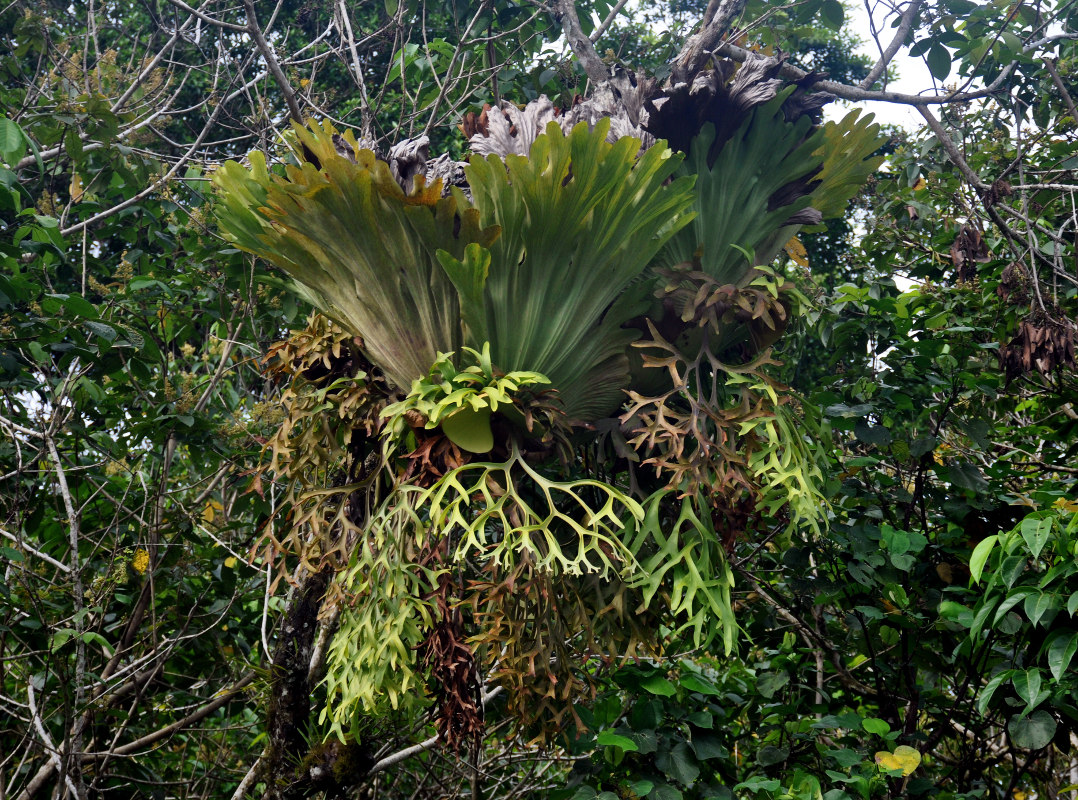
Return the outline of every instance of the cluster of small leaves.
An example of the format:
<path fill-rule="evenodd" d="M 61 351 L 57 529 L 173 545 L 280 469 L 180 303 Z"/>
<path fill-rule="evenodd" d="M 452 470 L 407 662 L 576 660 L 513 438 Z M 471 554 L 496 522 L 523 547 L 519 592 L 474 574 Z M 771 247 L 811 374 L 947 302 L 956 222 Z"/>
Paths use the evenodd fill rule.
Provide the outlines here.
<path fill-rule="evenodd" d="M 491 361 L 489 343 L 484 343 L 481 353 L 465 346 L 462 351 L 476 363 L 458 370 L 452 359 L 453 353 L 439 355 L 426 378 L 415 380 L 409 393 L 403 400 L 386 407 L 381 414 L 386 418 L 385 433 L 392 442 L 402 439 L 408 429 L 410 419 L 417 415 L 424 428 L 430 430 L 440 427 L 453 443 L 472 453 L 487 453 L 494 447 L 493 433 L 490 427 L 491 416 L 501 408 L 505 414 L 518 402 L 514 396 L 525 387 L 549 384 L 549 379 L 537 372 L 517 371 L 497 376 Z M 522 416 L 529 406 L 522 397 L 517 413 Z M 529 415 L 524 417 L 529 433 L 533 426 Z"/>

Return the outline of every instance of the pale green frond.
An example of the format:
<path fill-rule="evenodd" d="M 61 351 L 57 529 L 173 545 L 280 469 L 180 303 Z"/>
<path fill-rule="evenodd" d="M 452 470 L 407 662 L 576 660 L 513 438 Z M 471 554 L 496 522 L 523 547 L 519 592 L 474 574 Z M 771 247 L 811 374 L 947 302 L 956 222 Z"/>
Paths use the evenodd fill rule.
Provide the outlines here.
<path fill-rule="evenodd" d="M 451 471 L 423 494 L 416 504 L 429 509 L 432 534 L 458 542 L 456 558 L 490 562 L 507 571 L 527 559 L 538 571 L 554 575 L 598 574 L 603 577 L 626 576 L 633 572 L 636 560 L 621 540 L 625 521 L 639 521 L 643 516 L 641 505 L 615 487 L 597 480 L 554 481 L 537 472 L 515 449 L 508 461 L 497 463 L 472 462 Z"/>
<path fill-rule="evenodd" d="M 485 325 L 469 324 L 473 332 L 485 328 L 491 344 L 494 363 L 502 370 L 534 370 L 548 376 L 559 392 L 570 418 L 588 420 L 608 414 L 619 405 L 628 377 L 627 346 L 637 335 L 620 327 L 631 317 L 624 303 L 612 308 L 622 293 L 642 272 L 669 237 L 690 221 L 691 175 L 664 185 L 680 161 L 664 146 L 653 147 L 637 158 L 639 141 L 628 136 L 612 144 L 606 141 L 607 122 L 591 131 L 582 123 L 565 136 L 554 122 L 536 139 L 529 156 L 474 158 L 466 171 L 481 225 L 500 226 L 501 236 L 490 246 L 491 262 L 485 284 Z"/>
<path fill-rule="evenodd" d="M 820 211 L 824 219 L 842 216 L 846 211 L 848 202 L 863 186 L 884 160 L 884 156 L 872 156 L 889 138 L 881 132 L 880 125 L 873 122 L 874 114 L 861 115 L 860 110 L 852 110 L 840 122 L 830 121 L 823 126 L 823 142 L 817 154 L 823 155 L 823 167 L 816 177 L 819 183 L 813 190 L 812 206 Z"/>
<path fill-rule="evenodd" d="M 718 638 L 722 641 L 724 652 L 728 655 L 733 651 L 737 626 L 732 607 L 733 574 L 718 534 L 712 525 L 710 508 L 696 509 L 697 501 L 692 495 L 681 498 L 677 517 L 672 521 L 667 517 L 670 502 L 675 496 L 671 490 L 663 490 L 649 497 L 644 503 L 646 514 L 627 545 L 640 561 L 640 568 L 629 584 L 642 593 L 642 610 L 659 605 L 664 613 L 669 613 L 674 633 L 691 632 L 694 647 L 705 648 Z"/>
<path fill-rule="evenodd" d="M 439 186 L 426 187 L 418 178 L 413 193 L 406 195 L 391 175 L 388 166 L 367 150 L 358 150 L 355 161 L 338 154 L 332 145 L 333 127 L 328 125 L 306 129 L 296 127 L 295 136 L 310 151 L 318 150 L 319 167 L 307 162 L 285 168 L 285 178 L 267 172 L 262 154 L 251 154 L 251 170 L 229 161 L 214 177 L 222 199 L 217 212 L 222 230 L 238 246 L 272 262 L 309 289 L 326 313 L 363 340 L 366 352 L 393 384 L 406 389 L 413 379 L 424 376 L 439 352 L 454 350 L 461 345 L 460 316 L 456 290 L 437 260 L 439 250 L 460 258 L 469 243 L 489 245 L 498 231 L 478 228 L 478 215 L 463 199 L 441 198 Z"/>

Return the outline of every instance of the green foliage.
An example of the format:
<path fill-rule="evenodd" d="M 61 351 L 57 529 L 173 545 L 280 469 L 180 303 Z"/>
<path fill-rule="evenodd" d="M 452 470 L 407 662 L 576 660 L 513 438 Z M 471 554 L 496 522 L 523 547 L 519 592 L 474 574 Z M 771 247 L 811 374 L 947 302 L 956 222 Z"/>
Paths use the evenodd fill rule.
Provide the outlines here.
<path fill-rule="evenodd" d="M 691 496 L 682 497 L 677 517 L 670 519 L 670 502 L 664 503 L 670 490 L 663 490 L 644 501 L 645 516 L 627 550 L 640 560 L 640 570 L 631 585 L 642 592 L 641 607 L 654 605 L 668 610 L 676 626 L 671 633 L 678 637 L 691 630 L 693 648 L 705 648 L 720 637 L 727 656 L 734 650 L 737 627 L 732 607 L 731 595 L 734 579 L 719 534 L 714 528 L 709 510 Z"/>
<path fill-rule="evenodd" d="M 229 161 L 214 174 L 222 198 L 216 214 L 224 230 L 241 248 L 262 256 L 287 272 L 329 316 L 364 340 L 365 349 L 394 385 L 402 389 L 427 372 L 438 353 L 456 350 L 461 341 L 456 293 L 438 261 L 439 251 L 460 255 L 469 243 L 489 244 L 497 233 L 497 228 L 480 229 L 479 214 L 462 199 L 441 198 L 440 186 L 425 187 L 421 179 L 407 196 L 392 176 L 386 163 L 376 159 L 372 151 L 359 149 L 351 132 L 344 136 L 357 161 L 337 153 L 331 140 L 336 130 L 328 125 L 308 130 L 296 125 L 297 149 L 305 145 L 322 164 L 321 169 L 308 161 L 285 167 L 286 177 L 272 176 L 261 153 L 252 152 L 250 171 Z"/>
<path fill-rule="evenodd" d="M 425 681 L 417 666 L 416 651 L 433 616 L 428 597 L 436 582 L 436 571 L 418 566 L 408 557 L 414 547 L 423 547 L 427 540 L 424 523 L 406 503 L 387 503 L 374 514 L 348 567 L 339 575 L 339 586 L 349 600 L 341 612 L 340 629 L 329 645 L 325 683 L 326 701 L 318 720 L 343 741 L 348 736 L 358 738 L 363 720 L 402 710 L 414 714 L 427 704 L 423 689 Z"/>
<path fill-rule="evenodd" d="M 842 216 L 846 211 L 851 199 L 877 170 L 884 160 L 884 156 L 875 154 L 887 140 L 887 136 L 882 134 L 880 126 L 872 122 L 873 114 L 862 115 L 857 111 L 851 111 L 840 121 L 829 121 L 823 125 L 822 168 L 815 178 L 820 184 L 814 188 L 812 206 L 820 211 L 824 220 Z"/>
<path fill-rule="evenodd" d="M 636 570 L 634 551 L 626 547 L 621 536 L 622 527 L 635 528 L 643 516 L 642 506 L 615 487 L 600 481 L 583 479 L 566 482 L 550 480 L 531 467 L 515 447 L 506 463 L 473 462 L 451 472 L 437 482 L 422 499 L 421 504 L 429 509 L 432 532 L 457 542 L 456 559 L 476 558 L 510 572 L 521 562 L 540 572 L 561 575 L 597 574 L 604 579 L 625 578 Z"/>
<path fill-rule="evenodd" d="M 463 348 L 476 363 L 459 371 L 453 366 L 451 354 L 439 354 L 427 379 L 414 381 L 410 392 L 404 400 L 386 407 L 381 414 L 387 418 L 385 433 L 398 440 L 406 430 L 406 413 L 410 411 L 423 416 L 427 430 L 442 426 L 450 441 L 467 451 L 474 453 L 488 453 L 494 445 L 490 422 L 492 413 L 513 406 L 513 395 L 524 387 L 550 383 L 546 377 L 534 372 L 513 372 L 497 378 L 491 361 L 489 343 L 484 342 L 482 352 Z"/>

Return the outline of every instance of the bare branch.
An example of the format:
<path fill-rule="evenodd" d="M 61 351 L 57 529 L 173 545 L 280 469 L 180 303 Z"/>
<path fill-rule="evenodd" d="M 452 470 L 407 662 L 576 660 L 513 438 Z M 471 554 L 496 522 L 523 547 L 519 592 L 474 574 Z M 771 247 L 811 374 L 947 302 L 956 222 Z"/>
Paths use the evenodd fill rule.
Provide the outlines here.
<path fill-rule="evenodd" d="M 1046 57 L 1043 60 L 1055 86 L 1060 93 L 1062 99 L 1067 108 L 1072 120 L 1078 123 L 1078 115 L 1073 98 L 1067 90 L 1058 72 L 1054 59 Z"/>
<path fill-rule="evenodd" d="M 747 0 L 722 0 L 716 5 L 709 6 L 710 18 L 706 14 L 700 31 L 690 37 L 674 61 L 675 73 L 687 74 L 696 71 L 718 45 L 736 18 L 741 15 L 747 4 Z"/>
<path fill-rule="evenodd" d="M 922 3 L 922 0 L 912 0 L 903 13 L 897 30 L 889 45 L 882 53 L 880 58 L 872 68 L 867 76 L 859 85 L 861 89 L 869 89 L 884 75 L 889 64 L 908 38 L 913 22 Z"/>
<path fill-rule="evenodd" d="M 34 548 L 28 544 L 21 538 L 0 528 L 0 535 L 15 543 L 21 548 L 27 552 L 43 560 L 65 573 L 70 573 L 70 567 L 57 560 L 45 553 Z"/>
<path fill-rule="evenodd" d="M 589 38 L 594 43 L 598 41 L 606 32 L 623 8 L 627 4 L 628 0 L 618 0 L 607 16 L 598 27 L 594 30 Z"/>
<path fill-rule="evenodd" d="M 229 702 L 255 680 L 256 675 L 255 671 L 250 671 L 230 687 L 222 692 L 211 702 L 189 715 L 167 726 L 126 744 L 108 751 L 84 753 L 81 758 L 84 762 L 98 760 L 119 755 L 130 755 L 170 736 L 175 733 L 200 721 Z"/>
<path fill-rule="evenodd" d="M 248 26 L 230 23 L 215 19 L 208 16 L 199 10 L 188 5 L 182 0 L 166 0 L 172 5 L 193 15 L 198 19 L 212 26 L 228 30 L 242 32 L 248 31 Z"/>
<path fill-rule="evenodd" d="M 439 736 L 435 735 L 422 742 L 386 756 L 374 764 L 368 771 L 368 775 L 373 775 L 423 752 L 430 750 L 439 742 Z M 484 706 L 491 700 L 503 691 L 503 687 L 499 686 L 483 694 L 482 701 Z"/>
<path fill-rule="evenodd" d="M 921 95 L 913 95 L 888 91 L 873 91 L 829 80 L 817 80 L 812 84 L 813 88 L 830 94 L 838 98 L 853 101 L 876 101 L 908 105 L 920 108 L 925 106 L 955 103 L 984 98 L 996 94 L 1013 71 L 1016 62 L 1012 62 L 991 84 L 983 89 L 971 92 L 952 92 L 943 94 Z M 714 52 L 742 63 L 750 57 L 750 51 L 725 41 Z M 780 75 L 788 80 L 799 81 L 808 76 L 808 72 L 785 62 L 780 69 Z"/>
<path fill-rule="evenodd" d="M 273 50 L 265 38 L 264 33 L 258 24 L 253 0 L 244 0 L 244 6 L 248 21 L 247 30 L 254 41 L 259 51 L 265 60 L 268 68 L 280 88 L 293 119 L 300 124 L 304 122 L 302 112 L 296 99 L 295 93 L 287 79 Z"/>
<path fill-rule="evenodd" d="M 561 24 L 567 41 L 590 79 L 596 82 L 606 81 L 610 76 L 610 71 L 597 53 L 593 43 L 583 32 L 573 0 L 556 0 L 556 17 Z"/>

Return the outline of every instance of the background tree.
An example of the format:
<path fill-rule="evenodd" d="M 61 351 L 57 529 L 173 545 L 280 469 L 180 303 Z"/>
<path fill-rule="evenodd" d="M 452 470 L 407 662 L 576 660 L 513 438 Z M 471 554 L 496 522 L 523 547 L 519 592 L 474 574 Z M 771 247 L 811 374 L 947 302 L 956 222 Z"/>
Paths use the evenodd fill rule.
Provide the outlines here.
<path fill-rule="evenodd" d="M 617 63 L 663 75 L 617 34 L 626 10 L 622 4 L 579 6 L 582 37 L 574 34 L 568 5 L 288 5 L 242 9 L 214 4 L 97 4 L 78 16 L 59 6 L 16 4 L 3 13 L 2 161 L 4 372 L 2 780 L 7 795 L 119 793 L 215 796 L 254 788 L 253 758 L 272 698 L 310 685 L 326 649 L 293 633 L 319 581 L 274 586 L 260 537 L 279 532 L 284 487 L 255 477 L 263 441 L 275 434 L 281 409 L 258 361 L 308 310 L 261 264 L 232 250 L 212 233 L 206 177 L 215 164 L 256 147 L 275 153 L 288 116 L 328 116 L 387 147 L 405 135 L 428 134 L 435 152 L 463 153 L 463 139 L 447 123 L 498 98 L 524 102 L 544 92 L 566 106 Z M 867 76 L 839 75 L 812 84 L 845 99 L 908 103 L 924 110 L 926 131 L 901 145 L 878 180 L 853 282 L 818 300 L 820 324 L 784 340 L 790 369 L 814 349 L 832 353 L 834 382 L 802 385 L 836 430 L 829 535 L 737 544 L 734 602 L 745 636 L 735 657 L 681 657 L 671 639 L 665 661 L 625 666 L 578 715 L 585 723 L 566 750 L 538 757 L 517 739 L 499 739 L 498 696 L 492 698 L 489 745 L 469 764 L 435 748 L 434 727 L 399 730 L 379 742 L 374 792 L 450 793 L 485 784 L 491 796 L 559 787 L 675 798 L 676 794 L 853 795 L 1057 792 L 1072 782 L 1073 690 L 1073 356 L 1071 13 L 1069 4 L 978 5 L 955 2 L 900 4 Z M 801 56 L 801 44 L 843 19 L 840 4 L 809 2 L 780 7 L 717 3 L 682 9 L 659 63 L 683 52 L 675 33 L 689 33 L 688 54 L 711 50 L 742 61 L 745 46 L 775 46 L 794 54 L 784 72 L 792 81 L 820 63 Z M 346 336 L 328 351 L 311 333 L 278 350 L 280 371 L 354 370 L 359 361 Z M 887 66 L 912 45 L 942 87 L 913 97 L 887 90 Z M 293 753 L 321 739 L 321 729 L 292 726 Z M 553 47 L 566 21 L 579 61 Z M 328 767 L 350 763 L 331 749 L 311 751 Z M 906 274 L 924 284 L 902 293 L 888 279 Z M 356 398 L 337 385 L 322 400 L 336 405 Z"/>

